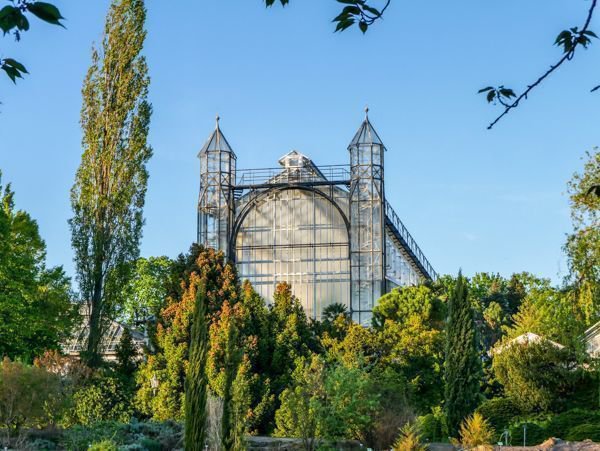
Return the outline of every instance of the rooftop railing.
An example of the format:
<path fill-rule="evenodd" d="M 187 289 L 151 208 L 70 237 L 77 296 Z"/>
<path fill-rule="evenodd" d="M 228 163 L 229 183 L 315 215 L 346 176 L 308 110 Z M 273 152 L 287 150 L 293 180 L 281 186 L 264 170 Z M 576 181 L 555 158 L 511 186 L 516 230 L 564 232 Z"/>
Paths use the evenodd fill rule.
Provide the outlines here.
<path fill-rule="evenodd" d="M 286 167 L 254 169 L 246 169 L 238 170 L 236 174 L 236 186 L 249 186 L 282 183 L 305 183 L 318 182 L 324 179 L 329 182 L 347 183 L 350 179 L 350 165 L 332 165 L 330 166 L 319 166 L 318 169 L 314 167 L 308 166 Z"/>
<path fill-rule="evenodd" d="M 390 204 L 386 201 L 385 209 L 387 218 L 397 231 L 407 247 L 422 268 L 432 280 L 436 280 L 438 276 L 430 263 L 402 222 Z"/>

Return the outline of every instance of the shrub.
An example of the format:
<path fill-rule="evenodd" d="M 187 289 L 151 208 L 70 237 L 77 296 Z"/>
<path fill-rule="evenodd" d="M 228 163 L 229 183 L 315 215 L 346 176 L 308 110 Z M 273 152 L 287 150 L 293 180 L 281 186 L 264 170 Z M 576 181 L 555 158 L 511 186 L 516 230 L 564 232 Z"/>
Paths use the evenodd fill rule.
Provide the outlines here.
<path fill-rule="evenodd" d="M 4 357 L 0 365 L 0 424 L 8 429 L 9 435 L 17 435 L 22 427 L 38 427 L 46 425 L 49 421 L 52 410 L 62 402 L 62 396 L 59 376 L 37 367 L 24 364 L 20 362 L 13 362 Z"/>
<path fill-rule="evenodd" d="M 118 451 L 118 448 L 116 444 L 111 440 L 104 440 L 104 441 L 92 444 L 89 448 L 90 451 Z"/>
<path fill-rule="evenodd" d="M 86 451 L 91 444 L 107 441 L 112 442 L 122 451 L 126 450 L 155 451 L 177 449 L 182 448 L 182 429 L 180 424 L 169 421 L 161 423 L 157 422 L 139 422 L 133 418 L 130 424 L 125 424 L 114 422 L 99 422 L 89 426 L 77 425 L 64 430 L 60 449 L 67 449 L 75 451 Z"/>
<path fill-rule="evenodd" d="M 133 413 L 128 391 L 124 389 L 115 377 L 98 376 L 91 379 L 88 384 L 83 387 L 76 392 L 73 397 L 73 407 L 67 416 L 67 423 L 75 424 L 90 425 L 97 422 L 110 421 L 117 421 L 123 423 L 128 423 Z"/>
<path fill-rule="evenodd" d="M 476 410 L 476 412 L 480 413 L 490 424 L 496 431 L 500 432 L 507 428 L 515 418 L 519 416 L 521 412 L 517 405 L 510 398 L 494 398 L 484 401 Z"/>
<path fill-rule="evenodd" d="M 492 449 L 491 444 L 494 439 L 495 431 L 484 417 L 480 413 L 476 412 L 471 416 L 465 419 L 461 425 L 459 430 L 460 438 L 460 442 L 463 446 L 468 448 L 481 447 L 488 449 Z"/>
<path fill-rule="evenodd" d="M 526 438 L 526 446 L 533 446 L 541 443 L 554 434 L 548 432 L 544 424 L 540 424 L 531 422 L 523 422 L 523 421 L 511 426 L 509 430 L 510 432 L 513 446 L 521 446 L 523 443 L 523 428 L 526 423 L 527 427 Z"/>
<path fill-rule="evenodd" d="M 567 435 L 574 427 L 585 424 L 595 424 L 600 425 L 600 412 L 580 409 L 573 409 L 568 411 L 552 416 L 549 421 L 546 428 L 551 436 L 565 439 Z"/>
<path fill-rule="evenodd" d="M 417 423 L 405 423 L 407 424 L 400 429 L 400 433 L 396 441 L 393 446 L 393 451 L 424 451 L 428 449 L 427 445 L 423 444 L 419 429 Z"/>
<path fill-rule="evenodd" d="M 432 408 L 432 413 L 419 417 L 418 420 L 419 429 L 424 440 L 432 442 L 447 441 L 448 433 L 445 422 L 445 415 L 440 407 Z"/>
<path fill-rule="evenodd" d="M 100 422 L 90 426 L 76 425 L 64 431 L 63 439 L 61 444 L 64 448 L 75 451 L 82 451 L 87 450 L 90 444 L 102 442 L 108 440 L 112 441 L 119 440 L 124 440 L 129 425 L 126 425 L 114 422 Z M 123 442 L 117 443 L 122 444 Z"/>
<path fill-rule="evenodd" d="M 141 439 L 139 443 L 142 447 L 144 449 L 147 451 L 162 451 L 162 448 L 161 443 L 155 440 L 148 438 L 145 437 Z"/>
<path fill-rule="evenodd" d="M 574 427 L 566 434 L 565 439 L 569 441 L 581 441 L 589 439 L 595 442 L 600 442 L 600 424 L 581 424 Z"/>
<path fill-rule="evenodd" d="M 516 344 L 507 344 L 494 354 L 492 366 L 497 380 L 503 385 L 506 395 L 510 398 L 525 412 L 538 412 L 551 411 L 571 398 L 575 384 L 581 375 L 577 369 L 577 362 L 573 353 L 566 349 L 557 349 L 551 342 L 543 341 L 538 343 L 530 343 L 526 345 Z"/>
<path fill-rule="evenodd" d="M 56 444 L 52 441 L 38 438 L 28 443 L 28 449 L 39 451 L 52 451 L 58 449 Z"/>

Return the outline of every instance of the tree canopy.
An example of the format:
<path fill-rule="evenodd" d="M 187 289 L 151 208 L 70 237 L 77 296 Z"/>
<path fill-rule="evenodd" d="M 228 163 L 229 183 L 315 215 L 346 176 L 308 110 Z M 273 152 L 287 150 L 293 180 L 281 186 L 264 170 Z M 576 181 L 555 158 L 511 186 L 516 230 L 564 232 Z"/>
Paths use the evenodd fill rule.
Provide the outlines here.
<path fill-rule="evenodd" d="M 0 318 L 0 355 L 31 361 L 48 349 L 57 349 L 60 343 L 69 335 L 78 316 L 77 306 L 72 303 L 70 281 L 61 267 L 47 268 L 46 263 L 46 246 L 39 234 L 38 225 L 27 212 L 15 209 L 14 194 L 9 184 L 3 188 L 0 180 Z"/>

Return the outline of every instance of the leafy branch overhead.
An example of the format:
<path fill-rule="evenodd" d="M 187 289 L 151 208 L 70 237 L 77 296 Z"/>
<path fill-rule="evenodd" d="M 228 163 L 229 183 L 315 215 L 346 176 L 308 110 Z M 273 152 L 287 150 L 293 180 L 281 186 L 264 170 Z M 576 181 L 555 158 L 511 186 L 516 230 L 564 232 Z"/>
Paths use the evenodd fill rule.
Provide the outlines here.
<path fill-rule="evenodd" d="M 364 34 L 368 29 L 368 27 L 383 17 L 383 14 L 391 2 L 391 0 L 387 0 L 381 9 L 376 8 L 368 4 L 366 0 L 335 0 L 340 4 L 345 5 L 340 13 L 331 21 L 336 23 L 335 32 L 343 31 L 357 23 L 359 28 Z M 265 0 L 266 6 L 271 6 L 277 2 L 277 0 Z M 288 4 L 290 0 L 278 0 L 283 7 Z"/>
<path fill-rule="evenodd" d="M 574 27 L 561 31 L 556 38 L 554 44 L 562 49 L 562 57 L 536 80 L 528 86 L 521 94 L 517 96 L 512 89 L 506 88 L 503 86 L 495 87 L 489 86 L 478 91 L 481 94 L 486 94 L 486 100 L 490 103 L 499 103 L 504 107 L 504 111 L 492 122 L 489 124 L 488 129 L 492 128 L 505 116 L 513 109 L 517 107 L 523 99 L 527 99 L 532 90 L 538 86 L 550 75 L 564 63 L 573 59 L 576 51 L 579 47 L 586 49 L 598 36 L 592 31 L 589 28 L 597 4 L 597 0 L 592 0 L 584 25 L 580 28 Z M 591 93 L 600 89 L 600 85 L 591 89 Z"/>
<path fill-rule="evenodd" d="M 20 41 L 22 32 L 29 30 L 30 24 L 26 13 L 30 13 L 41 20 L 48 23 L 64 27 L 60 20 L 64 19 L 57 7 L 50 3 L 25 0 L 16 0 L 0 9 L 0 28 L 4 35 L 11 33 L 14 35 L 16 41 Z M 9 78 L 14 82 L 19 78 L 23 78 L 23 75 L 28 73 L 24 65 L 12 58 L 0 58 L 0 69 L 5 71 Z"/>
<path fill-rule="evenodd" d="M 578 48 L 587 49 L 594 39 L 599 37 L 589 28 L 598 0 L 592 0 L 588 11 L 586 19 L 582 27 L 574 27 L 561 31 L 556 38 L 554 44 L 562 49 L 562 57 L 536 80 L 525 89 L 521 94 L 517 95 L 514 90 L 503 85 L 495 87 L 490 86 L 481 89 L 477 92 L 485 95 L 488 103 L 500 104 L 505 109 L 494 121 L 489 124 L 488 129 L 493 128 L 502 118 L 519 105 L 522 100 L 527 99 L 529 94 L 560 66 L 573 58 Z M 385 3 L 381 9 L 375 8 L 365 0 L 334 0 L 339 4 L 344 5 L 342 10 L 332 21 L 336 23 L 335 32 L 343 31 L 356 24 L 363 33 L 367 31 L 370 25 L 383 18 L 383 14 L 392 0 L 379 0 Z M 264 0 L 267 7 L 278 3 L 285 7 L 290 0 Z M 600 85 L 591 88 L 591 93 L 600 89 Z"/>

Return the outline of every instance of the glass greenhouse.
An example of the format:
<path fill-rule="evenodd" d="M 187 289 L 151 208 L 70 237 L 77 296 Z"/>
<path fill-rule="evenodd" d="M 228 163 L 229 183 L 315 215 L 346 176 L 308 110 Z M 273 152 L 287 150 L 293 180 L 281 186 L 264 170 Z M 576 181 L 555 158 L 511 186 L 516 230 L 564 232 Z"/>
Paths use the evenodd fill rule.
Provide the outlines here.
<path fill-rule="evenodd" d="M 291 151 L 280 159 L 278 168 L 240 170 L 236 168 L 237 157 L 221 131 L 218 118 L 216 128 L 200 151 L 200 192 L 198 208 L 198 243 L 224 251 L 227 258 L 236 263 L 241 280 L 248 279 L 268 303 L 278 283 L 287 281 L 311 318 L 319 319 L 324 308 L 333 303 L 346 304 L 354 321 L 370 326 L 372 310 L 377 299 L 395 286 L 416 284 L 421 279 L 436 279 L 436 273 L 385 197 L 384 182 L 384 159 L 385 147 L 367 116 L 348 147 L 350 165 L 317 166 L 311 159 L 297 151 Z"/>

